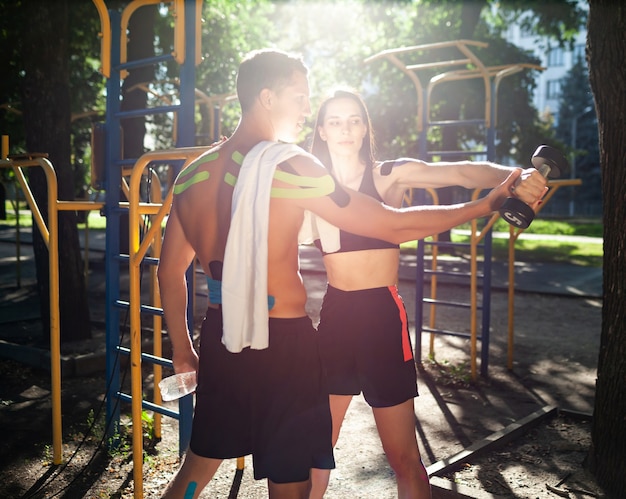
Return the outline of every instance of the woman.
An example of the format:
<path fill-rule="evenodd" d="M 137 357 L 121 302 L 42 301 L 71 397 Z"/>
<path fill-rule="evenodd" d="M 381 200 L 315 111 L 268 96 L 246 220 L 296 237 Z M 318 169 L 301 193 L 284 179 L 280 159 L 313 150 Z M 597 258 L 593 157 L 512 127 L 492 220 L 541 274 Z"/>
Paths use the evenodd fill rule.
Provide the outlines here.
<path fill-rule="evenodd" d="M 361 393 L 372 408 L 379 435 L 386 455 L 395 473 L 399 498 L 431 498 L 428 476 L 421 459 L 416 438 L 413 399 L 417 395 L 416 372 L 408 330 L 406 311 L 397 290 L 399 255 L 399 247 L 384 241 L 357 236 L 340 231 L 340 250 L 333 253 L 322 253 L 329 283 L 320 314 L 319 330 L 321 354 L 328 378 L 333 429 L 333 446 L 337 442 L 342 422 L 353 396 Z M 485 162 L 429 163 L 412 159 L 378 162 L 374 160 L 372 131 L 368 112 L 361 98 L 353 92 L 340 90 L 323 102 L 319 110 L 311 149 L 343 186 L 365 193 L 390 206 L 400 207 L 407 189 L 457 185 L 469 188 L 486 188 L 498 185 L 511 174 L 512 168 Z M 515 192 L 522 200 L 537 201 L 545 191 L 545 180 L 532 168 L 523 173 L 523 177 L 531 180 L 519 184 Z M 310 499 L 323 497 L 329 481 L 330 470 L 313 470 Z"/>

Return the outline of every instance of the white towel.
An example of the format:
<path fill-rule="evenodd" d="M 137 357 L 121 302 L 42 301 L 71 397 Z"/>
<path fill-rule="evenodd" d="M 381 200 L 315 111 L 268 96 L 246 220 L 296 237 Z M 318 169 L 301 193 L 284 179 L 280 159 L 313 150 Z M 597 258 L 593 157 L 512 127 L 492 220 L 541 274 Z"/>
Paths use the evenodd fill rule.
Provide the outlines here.
<path fill-rule="evenodd" d="M 299 244 L 311 244 L 317 239 L 321 241 L 322 250 L 327 253 L 334 253 L 340 249 L 340 229 L 331 224 L 322 218 L 309 211 L 306 211 L 304 221 L 299 233 Z"/>
<path fill-rule="evenodd" d="M 232 199 L 231 224 L 226 244 L 222 280 L 223 343 L 229 351 L 236 353 L 247 347 L 254 349 L 264 349 L 269 346 L 268 309 L 268 236 L 269 204 L 273 177 L 276 166 L 294 156 L 309 154 L 296 145 L 264 141 L 252 148 L 245 157 L 240 170 Z"/>

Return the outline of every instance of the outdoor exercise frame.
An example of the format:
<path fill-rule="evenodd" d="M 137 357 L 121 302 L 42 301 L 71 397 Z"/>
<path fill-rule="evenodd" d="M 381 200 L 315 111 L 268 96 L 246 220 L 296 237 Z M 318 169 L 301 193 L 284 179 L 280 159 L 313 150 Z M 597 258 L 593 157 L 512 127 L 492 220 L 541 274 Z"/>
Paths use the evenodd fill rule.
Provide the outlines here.
<path fill-rule="evenodd" d="M 365 63 L 386 60 L 407 76 L 415 86 L 417 102 L 417 128 L 419 135 L 419 158 L 429 160 L 436 156 L 483 156 L 489 161 L 495 161 L 495 151 L 498 89 L 503 79 L 526 69 L 543 70 L 540 66 L 525 63 L 494 66 L 486 66 L 476 53 L 476 49 L 488 47 L 487 43 L 468 40 L 458 40 L 385 50 L 366 59 Z M 445 335 L 470 338 L 471 379 L 477 379 L 477 342 L 481 339 L 481 375 L 487 376 L 489 356 L 491 283 L 491 229 L 497 218 L 495 214 L 479 229 L 477 220 L 472 220 L 470 235 L 470 303 L 445 301 L 437 299 L 437 275 L 450 275 L 461 276 L 461 273 L 437 270 L 438 241 L 419 240 L 417 249 L 418 269 L 416 280 L 415 321 L 416 336 L 415 343 L 415 356 L 417 363 L 422 361 L 422 332 L 430 333 L 430 355 L 434 357 L 434 335 Z M 481 79 L 484 85 L 484 113 L 481 119 L 437 121 L 431 120 L 431 101 L 434 88 L 444 83 L 470 79 Z M 460 125 L 484 126 L 486 132 L 485 141 L 486 149 L 470 151 L 428 151 L 428 131 L 433 127 L 455 127 Z M 470 333 L 435 328 L 436 309 L 437 305 L 470 309 Z M 453 51 L 453 58 L 444 58 L 434 61 L 420 62 L 425 54 L 431 55 L 434 51 L 446 51 L 446 57 Z M 425 245 L 432 246 L 431 270 L 425 268 Z M 478 249 L 482 242 L 483 252 L 483 273 L 478 275 Z M 425 274 L 431 274 L 430 297 L 424 297 Z M 429 327 L 423 326 L 425 304 L 430 305 L 430 322 Z M 448 69 L 430 77 L 425 85 L 422 81 L 425 73 L 440 69 Z M 411 199 L 416 198 L 422 203 L 426 202 L 424 190 L 411 194 Z M 478 305 L 478 278 L 482 278 L 482 307 Z M 480 337 L 478 333 L 477 313 L 482 308 L 482 326 Z M 471 196 L 472 200 L 479 198 L 480 190 L 475 190 Z M 432 202 L 437 203 L 437 195 L 431 190 Z M 444 243 L 448 247 L 461 246 L 454 243 Z"/>

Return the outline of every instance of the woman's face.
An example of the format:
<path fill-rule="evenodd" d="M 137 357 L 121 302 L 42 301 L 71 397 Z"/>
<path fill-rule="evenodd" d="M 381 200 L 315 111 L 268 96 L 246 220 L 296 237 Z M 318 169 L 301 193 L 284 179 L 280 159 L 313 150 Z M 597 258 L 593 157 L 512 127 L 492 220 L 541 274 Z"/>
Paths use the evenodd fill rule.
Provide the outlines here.
<path fill-rule="evenodd" d="M 328 102 L 326 108 L 326 112 L 322 123 L 318 130 L 322 140 L 326 141 L 331 154 L 338 155 L 358 154 L 362 146 L 363 140 L 367 133 L 367 126 L 363 118 L 359 104 L 350 98 L 337 98 Z"/>

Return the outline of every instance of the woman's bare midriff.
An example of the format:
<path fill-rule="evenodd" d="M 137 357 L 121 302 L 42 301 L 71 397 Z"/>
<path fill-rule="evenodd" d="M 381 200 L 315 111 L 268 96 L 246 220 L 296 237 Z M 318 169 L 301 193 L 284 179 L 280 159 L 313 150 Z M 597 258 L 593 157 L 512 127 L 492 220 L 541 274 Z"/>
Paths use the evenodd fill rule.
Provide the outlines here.
<path fill-rule="evenodd" d="M 335 288 L 346 291 L 351 291 L 396 285 L 398 278 L 399 250 L 392 248 L 387 249 L 376 249 L 351 252 L 329 254 L 324 256 L 324 264 L 326 268 L 328 283 Z"/>

